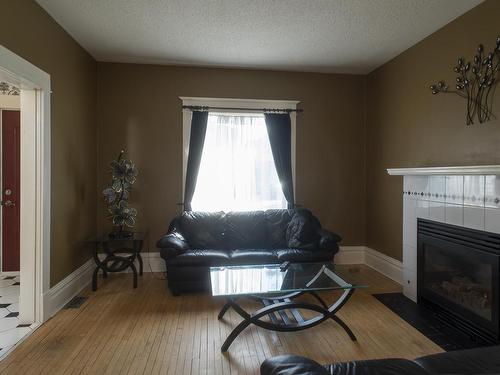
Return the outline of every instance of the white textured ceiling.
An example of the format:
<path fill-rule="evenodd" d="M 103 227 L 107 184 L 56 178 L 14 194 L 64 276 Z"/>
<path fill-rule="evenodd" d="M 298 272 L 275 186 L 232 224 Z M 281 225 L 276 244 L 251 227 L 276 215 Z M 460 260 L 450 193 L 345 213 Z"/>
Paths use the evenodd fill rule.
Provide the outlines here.
<path fill-rule="evenodd" d="M 36 0 L 44 9 L 87 50 L 99 61 L 186 65 L 238 67 L 283 70 L 354 73 L 368 73 L 475 6 L 483 0 Z"/>

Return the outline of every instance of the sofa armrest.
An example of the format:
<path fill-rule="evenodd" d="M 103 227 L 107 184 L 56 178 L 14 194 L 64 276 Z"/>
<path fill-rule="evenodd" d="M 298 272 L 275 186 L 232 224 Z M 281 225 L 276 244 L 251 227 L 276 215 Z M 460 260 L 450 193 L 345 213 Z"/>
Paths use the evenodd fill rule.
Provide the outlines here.
<path fill-rule="evenodd" d="M 441 374 L 496 374 L 500 373 L 500 345 L 494 346 L 446 352 L 426 356 L 415 359 L 415 362 L 430 373 Z"/>
<path fill-rule="evenodd" d="M 260 375 L 327 375 L 329 374 L 325 367 L 310 359 L 303 357 L 291 355 L 283 355 L 275 357 L 267 359 L 261 364 L 260 371 Z"/>
<path fill-rule="evenodd" d="M 174 257 L 183 253 L 190 249 L 189 244 L 184 237 L 178 231 L 173 231 L 163 236 L 157 243 L 156 246 L 161 249 L 161 255 L 164 259 L 168 259 Z"/>
<path fill-rule="evenodd" d="M 331 250 L 334 254 L 338 252 L 339 247 L 338 246 L 338 241 L 339 243 L 342 239 L 340 236 L 330 231 L 322 228 L 318 230 L 318 234 L 320 235 L 319 243 L 319 247 L 322 249 Z"/>

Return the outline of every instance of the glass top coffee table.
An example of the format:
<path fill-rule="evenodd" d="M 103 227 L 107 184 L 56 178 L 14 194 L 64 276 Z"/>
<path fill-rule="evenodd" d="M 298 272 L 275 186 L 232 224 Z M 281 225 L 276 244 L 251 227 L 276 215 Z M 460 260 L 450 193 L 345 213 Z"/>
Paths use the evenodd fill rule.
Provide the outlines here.
<path fill-rule="evenodd" d="M 331 262 L 324 263 L 291 263 L 285 271 L 280 270 L 280 264 L 268 265 L 258 265 L 215 267 L 210 268 L 212 296 L 225 296 L 226 302 L 218 316 L 220 321 L 229 308 L 233 309 L 244 319 L 234 329 L 227 338 L 222 346 L 221 351 L 225 352 L 240 333 L 251 324 L 270 330 L 287 332 L 303 330 L 314 326 L 328 319 L 332 319 L 342 327 L 354 342 L 356 337 L 344 321 L 339 318 L 336 314 L 348 300 L 357 288 L 362 288 L 367 286 L 360 278 L 360 274 L 351 271 L 352 267 L 335 265 Z M 261 302 L 264 306 L 253 313 L 248 313 L 237 303 L 240 298 L 248 298 Z M 339 290 L 343 292 L 340 297 L 329 305 L 319 296 L 318 291 Z M 315 315 L 306 319 L 302 316 L 299 309 L 313 311 Z M 305 294 L 313 296 L 313 302 L 295 299 Z"/>

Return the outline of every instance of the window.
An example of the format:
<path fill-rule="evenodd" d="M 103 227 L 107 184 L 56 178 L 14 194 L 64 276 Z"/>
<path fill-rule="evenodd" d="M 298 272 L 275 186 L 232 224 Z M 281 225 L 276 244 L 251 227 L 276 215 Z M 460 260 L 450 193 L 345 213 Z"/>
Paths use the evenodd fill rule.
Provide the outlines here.
<path fill-rule="evenodd" d="M 210 113 L 208 117 L 207 129 L 199 172 L 192 204 L 193 210 L 204 211 L 229 211 L 262 210 L 273 208 L 286 208 L 286 203 L 277 174 L 268 137 L 264 116 L 260 114 L 226 113 Z"/>

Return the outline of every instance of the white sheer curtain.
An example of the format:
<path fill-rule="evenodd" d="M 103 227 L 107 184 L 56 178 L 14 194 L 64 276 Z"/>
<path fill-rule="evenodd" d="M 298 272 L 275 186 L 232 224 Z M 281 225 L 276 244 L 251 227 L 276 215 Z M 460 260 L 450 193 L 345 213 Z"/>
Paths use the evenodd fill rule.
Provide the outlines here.
<path fill-rule="evenodd" d="M 199 211 L 230 211 L 263 210 L 273 208 L 287 208 L 286 203 L 276 171 L 263 115 L 216 113 L 209 113 L 208 122 L 201 163 L 191 209 Z"/>

